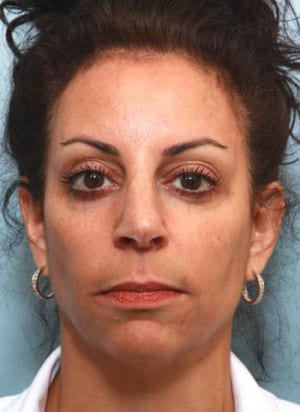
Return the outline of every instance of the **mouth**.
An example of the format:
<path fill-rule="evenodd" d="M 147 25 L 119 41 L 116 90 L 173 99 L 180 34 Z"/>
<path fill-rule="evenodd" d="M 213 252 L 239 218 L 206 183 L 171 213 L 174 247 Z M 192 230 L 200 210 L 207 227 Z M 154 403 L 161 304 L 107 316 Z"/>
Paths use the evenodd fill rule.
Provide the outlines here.
<path fill-rule="evenodd" d="M 141 292 L 145 292 L 166 291 L 171 291 L 182 292 L 182 291 L 175 287 L 160 283 L 154 282 L 146 282 L 142 283 L 136 282 L 125 282 L 127 283 L 122 283 L 108 289 L 102 292 L 103 293 L 107 293 L 115 291 Z"/>
<path fill-rule="evenodd" d="M 148 307 L 154 307 L 161 304 L 178 298 L 184 294 L 184 291 L 172 286 L 155 282 L 146 282 L 142 283 L 136 282 L 125 282 L 127 283 L 122 283 L 103 291 L 99 294 L 103 299 L 113 304 L 129 307 L 137 308 Z"/>

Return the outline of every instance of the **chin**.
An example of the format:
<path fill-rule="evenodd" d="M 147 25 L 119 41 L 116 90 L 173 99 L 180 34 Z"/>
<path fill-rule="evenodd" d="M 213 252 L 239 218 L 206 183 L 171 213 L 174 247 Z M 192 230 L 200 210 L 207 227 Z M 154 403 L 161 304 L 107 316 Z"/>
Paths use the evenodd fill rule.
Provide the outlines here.
<path fill-rule="evenodd" d="M 167 328 L 162 326 L 158 322 L 143 321 L 131 321 L 121 327 L 108 339 L 106 341 L 110 354 L 115 358 L 125 361 L 149 361 L 169 359 L 177 354 L 180 349 L 180 331 L 178 331 L 178 336 Z"/>

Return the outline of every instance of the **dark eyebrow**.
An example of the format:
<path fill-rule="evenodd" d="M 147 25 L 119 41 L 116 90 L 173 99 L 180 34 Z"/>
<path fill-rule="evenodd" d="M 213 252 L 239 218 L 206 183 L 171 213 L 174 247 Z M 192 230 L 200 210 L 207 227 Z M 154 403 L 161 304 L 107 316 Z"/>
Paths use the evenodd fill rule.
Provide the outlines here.
<path fill-rule="evenodd" d="M 165 156 L 174 156 L 179 154 L 185 151 L 201 146 L 211 145 L 211 146 L 222 149 L 226 149 L 228 148 L 217 141 L 211 138 L 201 138 L 199 139 L 195 139 L 190 141 L 177 144 L 171 146 L 163 150 L 162 155 Z M 91 146 L 105 153 L 116 157 L 120 156 L 120 153 L 116 147 L 107 143 L 101 141 L 87 136 L 77 136 L 60 143 L 63 146 L 67 146 L 76 143 L 83 143 Z"/>
<path fill-rule="evenodd" d="M 83 143 L 91 146 L 97 149 L 98 150 L 110 155 L 117 157 L 121 155 L 120 154 L 116 147 L 111 145 L 107 143 L 105 143 L 97 139 L 98 140 L 85 136 L 77 136 L 73 138 L 72 138 L 61 143 L 62 146 L 67 146 L 71 144 L 78 143 Z"/>
<path fill-rule="evenodd" d="M 201 146 L 211 145 L 211 146 L 222 149 L 226 149 L 228 148 L 217 141 L 211 138 L 199 138 L 201 139 L 197 139 L 187 142 L 185 142 L 171 146 L 163 150 L 162 154 L 164 155 L 162 156 L 174 156 L 179 154 L 187 150 L 188 150 Z"/>

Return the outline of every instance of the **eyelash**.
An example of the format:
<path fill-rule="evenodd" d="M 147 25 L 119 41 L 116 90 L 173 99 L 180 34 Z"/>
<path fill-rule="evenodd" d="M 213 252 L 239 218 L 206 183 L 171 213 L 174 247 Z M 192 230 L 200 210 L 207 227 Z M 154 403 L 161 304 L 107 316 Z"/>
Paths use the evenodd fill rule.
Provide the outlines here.
<path fill-rule="evenodd" d="M 209 185 L 209 189 L 204 191 L 196 192 L 191 191 L 182 189 L 174 189 L 176 193 L 197 199 L 213 192 L 220 183 L 220 179 L 218 178 L 209 171 L 205 167 L 201 166 L 192 166 L 188 167 L 183 167 L 176 171 L 173 176 L 169 181 L 174 182 L 178 178 L 184 175 L 193 175 L 207 181 Z"/>
<path fill-rule="evenodd" d="M 112 190 L 111 187 L 107 188 L 101 188 L 93 190 L 84 190 L 74 189 L 73 186 L 76 180 L 88 173 L 100 173 L 104 179 L 108 178 L 109 180 L 114 181 L 113 173 L 99 165 L 91 167 L 90 165 L 83 165 L 79 171 L 72 172 L 63 174 L 59 182 L 64 186 L 67 186 L 69 193 L 77 197 L 92 199 L 96 196 L 103 195 Z M 205 179 L 209 186 L 208 190 L 197 192 L 186 189 L 173 188 L 172 190 L 177 194 L 197 199 L 204 196 L 212 193 L 220 183 L 220 179 L 215 176 L 208 170 L 204 166 L 197 166 L 183 167 L 176 171 L 167 183 L 169 187 L 171 182 L 173 182 L 184 175 L 193 175 L 202 179 Z"/>
<path fill-rule="evenodd" d="M 79 171 L 72 172 L 63 174 L 60 180 L 60 182 L 63 186 L 67 186 L 70 194 L 78 197 L 93 197 L 101 192 L 101 194 L 105 194 L 107 192 L 112 189 L 99 188 L 101 189 L 81 191 L 83 190 L 74 189 L 73 186 L 75 182 L 79 177 L 83 176 L 87 173 L 99 173 L 103 175 L 103 177 L 113 181 L 114 179 L 113 174 L 100 165 L 94 166 L 86 165 L 81 166 Z"/>

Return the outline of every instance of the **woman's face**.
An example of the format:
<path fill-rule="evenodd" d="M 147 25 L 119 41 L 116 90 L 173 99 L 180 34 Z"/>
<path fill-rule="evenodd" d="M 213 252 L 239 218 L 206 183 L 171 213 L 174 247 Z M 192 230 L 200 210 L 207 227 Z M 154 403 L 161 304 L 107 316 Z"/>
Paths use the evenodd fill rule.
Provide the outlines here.
<path fill-rule="evenodd" d="M 252 271 L 261 272 L 274 244 L 275 228 L 271 235 L 259 211 L 253 215 L 251 208 L 249 166 L 242 125 L 231 96 L 214 73 L 194 65 L 186 59 L 172 54 L 144 56 L 119 53 L 98 61 L 76 75 L 66 88 L 56 104 L 51 125 L 51 138 L 48 156 L 45 197 L 41 214 L 26 205 L 26 195 L 21 191 L 21 204 L 36 263 L 49 275 L 59 307 L 63 333 L 88 346 L 119 359 L 170 359 L 193 350 L 202 351 L 213 342 L 229 339 L 232 316 L 238 303 L 245 280 L 253 278 Z M 130 291 L 106 295 L 102 293 L 124 282 L 146 283 L 153 282 L 168 285 L 173 292 L 152 292 Z"/>

